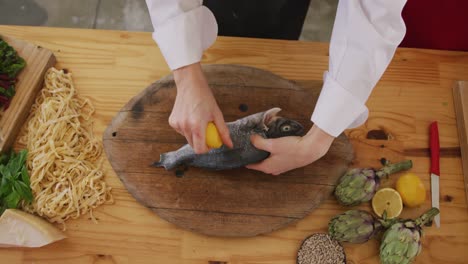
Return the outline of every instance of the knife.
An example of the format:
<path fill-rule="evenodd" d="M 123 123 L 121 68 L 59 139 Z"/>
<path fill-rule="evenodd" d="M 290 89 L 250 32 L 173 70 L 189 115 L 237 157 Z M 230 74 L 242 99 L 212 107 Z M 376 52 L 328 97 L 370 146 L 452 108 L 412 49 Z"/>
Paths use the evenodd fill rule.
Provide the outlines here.
<path fill-rule="evenodd" d="M 430 124 L 430 143 L 431 165 L 431 170 L 430 168 L 431 176 L 431 185 L 432 207 L 437 207 L 440 211 L 439 202 L 439 183 L 440 171 L 439 162 L 440 152 L 439 137 L 437 121 Z M 440 226 L 440 212 L 435 218 L 435 223 L 437 228 L 441 227 Z"/>

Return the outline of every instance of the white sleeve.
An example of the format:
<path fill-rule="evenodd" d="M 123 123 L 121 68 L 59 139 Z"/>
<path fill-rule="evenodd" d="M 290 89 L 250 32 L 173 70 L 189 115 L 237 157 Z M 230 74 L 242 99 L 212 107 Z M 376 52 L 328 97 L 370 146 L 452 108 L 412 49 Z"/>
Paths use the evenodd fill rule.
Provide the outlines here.
<path fill-rule="evenodd" d="M 212 12 L 206 7 L 202 5 L 203 0 L 146 0 L 154 31 L 153 36 L 171 70 L 174 70 L 181 67 L 201 61 L 203 52 L 215 42 L 218 30 L 216 20 Z"/>
<path fill-rule="evenodd" d="M 329 51 L 329 70 L 324 73 L 324 85 L 313 113 L 311 119 L 317 126 L 331 135 L 336 137 L 346 129 L 362 125 L 368 119 L 368 110 L 365 104 L 371 92 L 391 61 L 397 47 L 405 36 L 406 28 L 401 13 L 407 0 L 339 0 Z"/>

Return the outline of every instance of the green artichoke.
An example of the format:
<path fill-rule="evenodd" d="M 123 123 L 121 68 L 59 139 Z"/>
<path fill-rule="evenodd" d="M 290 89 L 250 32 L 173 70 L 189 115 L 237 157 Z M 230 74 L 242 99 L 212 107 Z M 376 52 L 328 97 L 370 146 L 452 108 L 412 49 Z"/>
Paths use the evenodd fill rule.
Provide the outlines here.
<path fill-rule="evenodd" d="M 364 243 L 376 236 L 393 222 L 393 220 L 386 220 L 378 219 L 368 212 L 363 210 L 350 210 L 332 218 L 329 223 L 328 230 L 330 236 L 336 240 L 341 242 L 358 243 Z"/>
<path fill-rule="evenodd" d="M 349 170 L 346 174 L 342 176 L 335 190 L 335 195 L 337 199 L 342 205 L 351 206 L 357 205 L 363 202 L 370 201 L 376 192 L 380 184 L 380 178 L 404 170 L 410 169 L 412 166 L 412 160 L 406 160 L 401 162 L 393 164 L 389 164 L 378 170 L 371 168 L 367 168 L 361 169 L 357 168 Z"/>
<path fill-rule="evenodd" d="M 382 240 L 380 247 L 380 260 L 382 264 L 408 264 L 412 262 L 416 256 L 420 253 L 421 249 L 422 226 L 431 224 L 433 219 L 440 211 L 436 208 L 432 208 L 415 220 L 402 220 L 390 226 L 384 234 Z"/>

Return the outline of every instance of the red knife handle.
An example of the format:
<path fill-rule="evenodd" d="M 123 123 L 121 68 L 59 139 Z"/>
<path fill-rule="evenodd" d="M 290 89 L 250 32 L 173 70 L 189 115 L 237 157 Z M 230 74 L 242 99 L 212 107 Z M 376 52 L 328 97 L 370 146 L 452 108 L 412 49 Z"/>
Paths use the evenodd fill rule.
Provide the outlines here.
<path fill-rule="evenodd" d="M 439 164 L 440 152 L 439 137 L 437 121 L 430 124 L 430 144 L 431 164 L 431 173 L 433 173 L 439 176 L 440 176 L 440 169 Z"/>

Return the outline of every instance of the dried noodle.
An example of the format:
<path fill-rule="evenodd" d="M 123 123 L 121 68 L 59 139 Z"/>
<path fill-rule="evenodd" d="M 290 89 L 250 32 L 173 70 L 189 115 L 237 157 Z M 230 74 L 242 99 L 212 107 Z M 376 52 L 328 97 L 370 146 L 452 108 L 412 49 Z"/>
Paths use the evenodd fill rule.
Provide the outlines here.
<path fill-rule="evenodd" d="M 50 67 L 45 76 L 45 85 L 38 96 L 32 108 L 30 116 L 25 126 L 24 135 L 20 140 L 28 148 L 28 163 L 34 200 L 32 204 L 25 206 L 26 210 L 46 218 L 51 222 L 62 223 L 65 229 L 64 222 L 70 218 L 74 219 L 88 212 L 94 221 L 92 209 L 106 202 L 112 202 L 111 188 L 106 185 L 100 162 L 102 147 L 101 143 L 93 136 L 91 116 L 95 110 L 90 101 L 77 95 L 70 74 Z"/>

